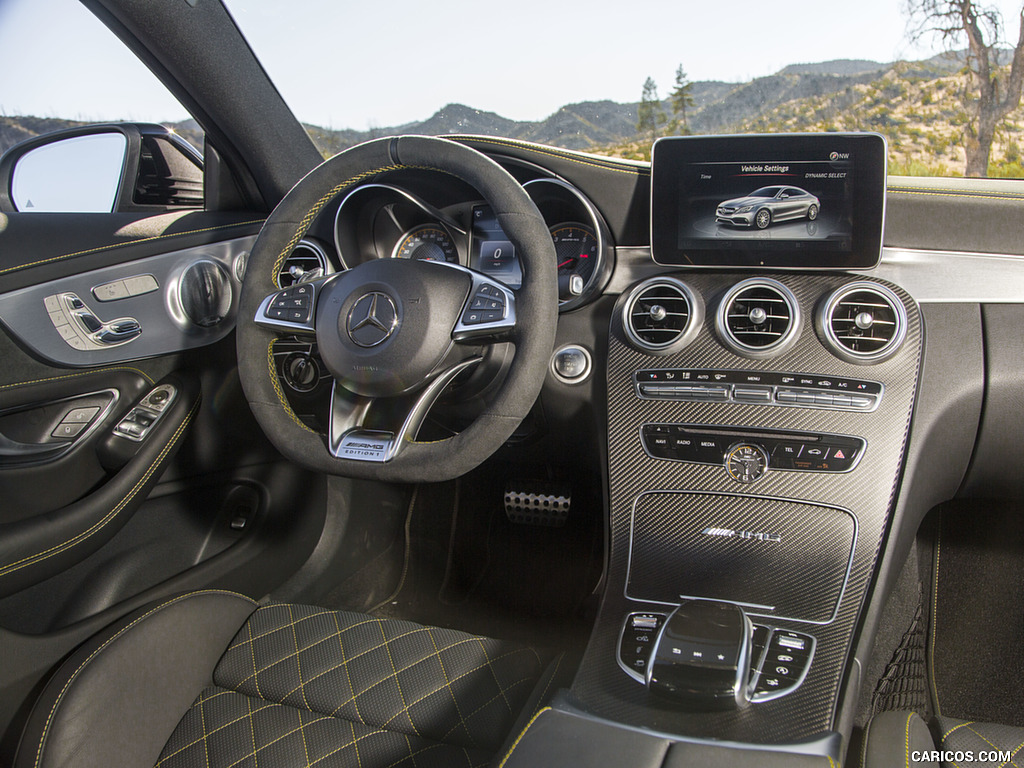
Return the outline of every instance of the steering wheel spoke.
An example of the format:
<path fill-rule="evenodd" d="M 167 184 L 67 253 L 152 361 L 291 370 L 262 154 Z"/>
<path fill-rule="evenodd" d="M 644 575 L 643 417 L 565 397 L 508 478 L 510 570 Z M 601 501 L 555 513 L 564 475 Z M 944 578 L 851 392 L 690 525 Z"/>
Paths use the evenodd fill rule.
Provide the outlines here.
<path fill-rule="evenodd" d="M 411 403 L 403 415 L 394 420 L 394 427 L 369 426 L 371 408 L 379 399 L 355 395 L 335 382 L 332 392 L 328 439 L 330 452 L 334 457 L 358 461 L 386 463 L 395 458 L 407 443 L 414 442 L 430 410 L 438 398 L 457 376 L 476 365 L 483 359 L 479 355 L 464 359 L 439 373 L 421 390 L 411 397 L 403 398 L 404 402 Z"/>
<path fill-rule="evenodd" d="M 270 293 L 261 302 L 254 319 L 256 324 L 278 332 L 306 335 L 315 335 L 316 300 L 327 279 L 322 279 L 316 281 L 297 283 L 287 288 Z"/>

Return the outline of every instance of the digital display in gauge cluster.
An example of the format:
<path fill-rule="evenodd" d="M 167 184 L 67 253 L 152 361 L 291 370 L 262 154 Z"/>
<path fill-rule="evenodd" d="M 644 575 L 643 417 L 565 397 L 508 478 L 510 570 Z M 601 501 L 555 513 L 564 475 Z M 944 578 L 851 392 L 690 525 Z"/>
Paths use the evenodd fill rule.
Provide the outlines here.
<path fill-rule="evenodd" d="M 522 269 L 513 244 L 508 239 L 498 222 L 492 208 L 483 205 L 473 207 L 473 221 L 470 265 L 479 271 L 502 282 L 511 288 L 516 289 L 520 288 L 522 283 Z"/>
<path fill-rule="evenodd" d="M 877 134 L 794 134 L 714 137 L 674 137 L 656 142 L 652 162 L 652 245 L 654 260 L 663 264 L 728 267 L 873 268 L 880 255 L 885 189 L 885 141 Z"/>

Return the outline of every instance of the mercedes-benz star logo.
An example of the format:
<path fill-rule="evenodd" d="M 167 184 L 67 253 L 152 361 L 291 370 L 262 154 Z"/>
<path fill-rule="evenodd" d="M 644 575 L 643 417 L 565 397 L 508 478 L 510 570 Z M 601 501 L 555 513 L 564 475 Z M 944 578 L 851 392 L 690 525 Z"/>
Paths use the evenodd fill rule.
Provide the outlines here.
<path fill-rule="evenodd" d="M 390 337 L 398 325 L 398 314 L 394 302 L 387 294 L 379 292 L 371 292 L 360 298 L 354 305 L 348 315 L 347 328 L 349 336 L 355 344 L 367 348 L 379 345 Z"/>

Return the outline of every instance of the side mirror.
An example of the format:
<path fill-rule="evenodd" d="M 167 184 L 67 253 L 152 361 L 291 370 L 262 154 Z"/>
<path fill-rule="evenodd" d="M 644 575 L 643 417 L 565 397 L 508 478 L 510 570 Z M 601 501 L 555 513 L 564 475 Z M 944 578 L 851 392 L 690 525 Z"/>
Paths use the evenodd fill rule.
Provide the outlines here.
<path fill-rule="evenodd" d="M 118 123 L 84 126 L 55 132 L 32 138 L 9 149 L 0 159 L 0 212 L 119 212 L 203 208 L 203 156 L 186 141 L 162 126 L 152 124 Z"/>

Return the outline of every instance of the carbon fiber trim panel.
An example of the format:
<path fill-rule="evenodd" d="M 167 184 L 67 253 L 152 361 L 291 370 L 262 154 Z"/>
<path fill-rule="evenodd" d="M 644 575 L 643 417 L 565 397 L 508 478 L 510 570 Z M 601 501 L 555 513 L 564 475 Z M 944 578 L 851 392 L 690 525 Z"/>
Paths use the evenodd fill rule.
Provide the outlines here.
<path fill-rule="evenodd" d="M 714 336 L 713 324 L 706 321 L 695 341 L 678 354 L 653 357 L 629 345 L 619 323 L 620 311 L 613 312 L 607 370 L 609 429 L 610 557 L 601 612 L 572 689 L 573 704 L 602 717 L 684 736 L 768 744 L 800 741 L 834 728 L 835 703 L 846 669 L 851 639 L 863 604 L 896 495 L 918 380 L 922 340 L 921 316 L 915 302 L 900 288 L 890 285 L 905 305 L 909 321 L 904 346 L 891 358 L 874 366 L 857 366 L 838 359 L 823 346 L 810 322 L 803 323 L 796 345 L 782 354 L 765 360 L 748 360 L 733 353 Z M 812 629 L 818 640 L 814 663 L 802 687 L 791 695 L 753 707 L 726 713 L 683 713 L 654 698 L 617 666 L 616 645 L 623 618 L 631 611 L 664 610 L 664 606 L 625 598 L 633 505 L 641 495 L 654 490 L 699 493 L 744 494 L 844 508 L 856 517 L 858 530 L 847 586 L 831 623 Z M 769 472 L 749 486 L 740 486 L 720 467 L 659 460 L 646 455 L 641 444 L 639 426 L 644 423 L 705 424 L 855 435 L 868 441 L 862 462 L 849 474 Z M 864 413 L 726 403 L 643 400 L 636 396 L 633 379 L 635 371 L 651 367 L 736 369 L 754 371 L 795 371 L 883 382 L 886 391 L 876 412 Z M 804 317 L 812 317 L 819 302 L 853 277 L 793 272 L 776 276 L 795 293 Z M 748 274 L 689 272 L 676 274 L 704 298 L 711 318 L 723 294 Z M 803 577 L 809 590 L 833 579 L 834 562 L 827 557 L 823 563 L 812 557 L 806 561 Z M 807 632 L 808 625 L 772 619 L 782 627 Z M 707 526 L 717 525 L 713 507 L 707 509 Z M 750 530 L 770 532 L 770 520 Z"/>
<path fill-rule="evenodd" d="M 845 585 L 856 537 L 856 521 L 849 512 L 837 508 L 756 497 L 669 493 L 651 493 L 640 496 L 635 503 L 631 531 L 632 546 L 625 594 L 632 599 L 672 604 L 689 597 L 739 602 L 750 615 L 822 623 L 831 621 Z M 819 577 L 810 581 L 804 572 L 809 561 L 816 560 Z"/>

